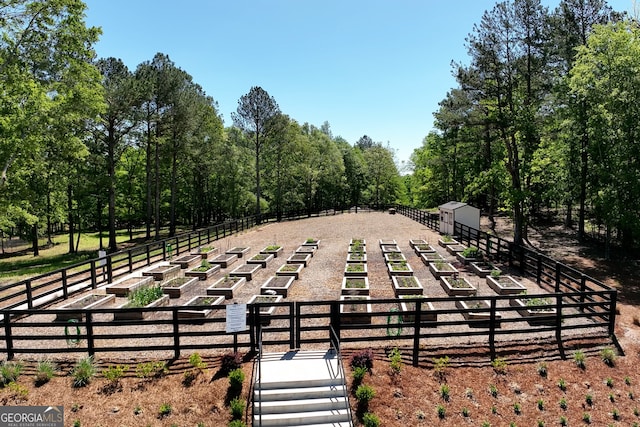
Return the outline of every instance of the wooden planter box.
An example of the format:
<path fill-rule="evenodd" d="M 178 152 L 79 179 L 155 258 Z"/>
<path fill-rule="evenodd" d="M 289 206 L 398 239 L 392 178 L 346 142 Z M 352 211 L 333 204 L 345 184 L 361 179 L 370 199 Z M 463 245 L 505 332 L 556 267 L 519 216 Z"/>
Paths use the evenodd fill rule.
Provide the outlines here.
<path fill-rule="evenodd" d="M 341 305 L 340 303 L 341 323 L 346 324 L 371 324 L 371 316 L 372 308 L 370 303 L 353 304 L 351 301 L 357 301 L 370 300 L 370 296 L 359 296 L 343 295 L 340 297 Z"/>
<path fill-rule="evenodd" d="M 276 276 L 289 276 L 294 277 L 295 280 L 298 280 L 301 272 L 304 267 L 303 264 L 285 264 L 279 268 L 276 272 Z"/>
<path fill-rule="evenodd" d="M 237 255 L 235 254 L 228 254 L 224 253 L 226 254 L 222 254 L 215 256 L 212 260 L 211 258 L 210 263 L 220 265 L 221 268 L 226 268 L 237 261 L 238 259 Z"/>
<path fill-rule="evenodd" d="M 467 249 L 467 246 L 460 244 L 452 244 L 446 246 L 446 250 L 452 255 L 456 256 L 458 253 L 463 251 Z"/>
<path fill-rule="evenodd" d="M 527 306 L 525 299 L 509 299 L 510 306 L 518 308 L 518 312 L 522 317 L 526 319 L 529 324 L 534 325 L 556 325 L 557 315 L 555 305 L 551 306 L 547 309 L 537 308 L 539 309 L 532 309 Z"/>
<path fill-rule="evenodd" d="M 347 256 L 346 262 L 349 263 L 366 263 L 367 261 L 367 257 L 366 253 L 348 253 Z"/>
<path fill-rule="evenodd" d="M 183 307 L 196 306 L 209 306 L 220 305 L 224 302 L 225 298 L 224 296 L 204 296 L 200 295 L 194 297 L 185 303 Z M 180 309 L 177 314 L 179 319 L 203 319 L 209 317 L 213 310 L 211 309 L 187 309 Z"/>
<path fill-rule="evenodd" d="M 406 262 L 399 261 L 397 262 L 393 261 L 387 263 L 388 273 L 390 277 L 397 276 L 413 276 L 413 271 L 410 265 Z"/>
<path fill-rule="evenodd" d="M 428 262 L 429 269 L 436 278 L 440 278 L 444 276 L 451 276 L 460 272 L 451 264 L 444 262 L 445 263 Z"/>
<path fill-rule="evenodd" d="M 478 290 L 465 278 L 460 277 L 455 279 L 449 276 L 443 276 L 439 278 L 442 287 L 449 296 L 475 296 Z"/>
<path fill-rule="evenodd" d="M 447 241 L 443 238 L 439 238 L 438 243 L 441 247 L 445 247 L 445 248 L 450 245 L 458 245 L 459 243 L 458 241 L 452 238 L 449 238 L 451 239 Z"/>
<path fill-rule="evenodd" d="M 298 253 L 296 252 L 289 256 L 286 261 L 287 264 L 300 264 L 306 267 L 310 261 L 311 257 L 312 256 L 308 253 Z"/>
<path fill-rule="evenodd" d="M 436 253 L 436 249 L 434 248 L 430 245 L 425 243 L 426 244 L 416 244 L 413 248 L 417 256 L 419 256 L 423 253 Z"/>
<path fill-rule="evenodd" d="M 368 277 L 343 277 L 341 288 L 341 295 L 349 295 L 353 296 L 364 295 L 369 295 L 369 284 Z"/>
<path fill-rule="evenodd" d="M 397 244 L 396 240 L 392 239 L 379 239 L 379 243 L 380 247 L 387 245 L 397 245 Z"/>
<path fill-rule="evenodd" d="M 260 304 L 259 310 L 260 316 L 260 323 L 263 325 L 269 325 L 271 321 L 271 316 L 275 311 L 277 307 L 268 304 L 273 303 L 277 303 L 282 301 L 283 297 L 279 295 L 276 296 L 272 295 L 255 295 L 250 298 L 247 304 Z M 249 316 L 249 311 L 247 313 Z"/>
<path fill-rule="evenodd" d="M 384 253 L 384 258 L 386 263 L 397 261 L 407 261 L 406 257 L 400 252 L 392 252 L 388 253 Z"/>
<path fill-rule="evenodd" d="M 351 277 L 361 277 L 368 276 L 367 267 L 367 263 L 346 263 L 344 271 L 344 276 Z"/>
<path fill-rule="evenodd" d="M 295 253 L 302 254 L 309 254 L 312 258 L 315 252 L 316 252 L 317 248 L 316 246 L 308 245 L 303 245 L 298 247 L 295 251 Z"/>
<path fill-rule="evenodd" d="M 417 277 L 413 276 L 392 276 L 392 281 L 396 298 L 404 295 L 422 295 L 424 290 L 422 286 Z"/>
<path fill-rule="evenodd" d="M 279 254 L 283 251 L 283 247 L 278 245 L 270 245 L 261 250 L 260 253 L 265 254 L 270 254 L 274 256 L 274 258 L 277 258 Z"/>
<path fill-rule="evenodd" d="M 457 252 L 455 255 L 457 260 L 464 264 L 465 265 L 467 265 L 473 262 L 477 262 L 481 260 L 481 256 L 479 257 L 467 257 L 462 254 L 462 252 Z"/>
<path fill-rule="evenodd" d="M 483 310 L 491 308 L 489 301 L 485 300 L 464 301 L 464 300 L 457 299 L 455 303 L 458 309 L 463 310 L 462 313 L 463 317 L 470 322 L 468 326 L 475 327 L 489 327 L 490 325 L 491 312 Z M 494 327 L 501 328 L 501 313 L 495 312 L 495 318 L 496 322 Z M 481 309 L 484 311 L 468 311 L 466 310 Z"/>
<path fill-rule="evenodd" d="M 56 321 L 67 321 L 71 319 L 76 319 L 80 321 L 82 320 L 84 316 L 83 312 L 71 311 L 74 309 L 94 309 L 112 303 L 115 299 L 115 295 L 111 294 L 90 294 L 70 302 L 59 307 L 62 310 L 69 310 L 66 312 L 56 314 Z"/>
<path fill-rule="evenodd" d="M 486 278 L 486 282 L 492 290 L 501 295 L 508 295 L 519 294 L 527 290 L 526 288 L 511 276 L 503 276 L 493 277 L 487 274 Z"/>
<path fill-rule="evenodd" d="M 291 276 L 271 276 L 260 288 L 261 294 L 265 295 L 273 292 L 277 295 L 279 295 L 285 298 L 288 296 L 288 290 L 292 285 L 295 279 Z"/>
<path fill-rule="evenodd" d="M 207 260 L 211 257 L 218 254 L 219 253 L 219 249 L 215 247 L 209 246 L 204 246 L 199 248 L 195 251 L 190 252 L 193 255 L 200 255 L 203 260 Z"/>
<path fill-rule="evenodd" d="M 492 271 L 497 271 L 501 273 L 501 270 L 496 267 L 492 264 L 488 262 L 484 261 L 479 261 L 477 262 L 471 262 L 470 265 L 473 272 L 480 277 L 483 278 L 491 274 Z"/>
<path fill-rule="evenodd" d="M 400 310 L 402 314 L 402 321 L 410 324 L 415 322 L 415 314 L 407 314 L 407 312 L 415 312 L 416 308 L 416 304 L 415 300 L 420 297 L 408 295 L 401 296 Z M 419 320 L 420 324 L 426 323 L 426 326 L 436 327 L 437 317 L 437 313 L 434 313 L 435 308 L 431 302 L 422 302 Z"/>
<path fill-rule="evenodd" d="M 401 251 L 397 244 L 388 244 L 386 245 L 381 245 L 381 250 L 383 254 L 394 253 L 401 253 Z"/>
<path fill-rule="evenodd" d="M 260 253 L 253 256 L 246 261 L 247 264 L 256 264 L 260 265 L 261 268 L 266 268 L 269 263 L 275 258 L 273 254 L 265 253 Z"/>
<path fill-rule="evenodd" d="M 142 276 L 146 276 L 151 277 L 156 281 L 161 281 L 169 279 L 171 277 L 178 276 L 180 271 L 180 265 L 161 265 L 153 268 L 142 272 Z"/>
<path fill-rule="evenodd" d="M 240 288 L 246 283 L 246 279 L 243 277 L 222 277 L 213 284 L 206 288 L 206 294 L 216 296 L 223 296 L 227 299 L 233 299 L 233 292 Z"/>
<path fill-rule="evenodd" d="M 352 238 L 349 243 L 350 247 L 353 246 L 362 246 L 364 250 L 365 247 L 366 249 L 366 241 L 365 239 L 357 238 Z"/>
<path fill-rule="evenodd" d="M 236 255 L 238 259 L 243 258 L 243 256 L 249 252 L 250 248 L 251 247 L 235 247 L 226 251 L 225 253 L 229 255 Z"/>
<path fill-rule="evenodd" d="M 428 245 L 428 243 L 423 239 L 410 239 L 409 241 L 411 249 L 415 249 L 416 245 Z"/>
<path fill-rule="evenodd" d="M 246 281 L 251 281 L 254 274 L 262 268 L 259 264 L 245 264 L 239 266 L 230 272 L 229 275 L 233 277 L 242 277 L 246 279 Z"/>
<path fill-rule="evenodd" d="M 105 287 L 106 294 L 113 294 L 119 297 L 125 297 L 131 292 L 143 286 L 148 286 L 152 285 L 154 281 L 153 277 L 147 276 L 149 277 L 133 277 L 125 279 L 121 281 Z"/>
<path fill-rule="evenodd" d="M 133 309 L 128 309 L 126 306 L 130 303 L 127 302 L 117 307 L 119 309 L 127 309 L 122 311 L 114 311 L 114 321 L 123 320 L 140 320 L 144 319 L 148 316 L 150 312 L 146 311 L 139 310 Z M 157 299 L 144 307 L 145 309 L 150 308 L 158 307 L 168 305 L 169 299 L 169 295 L 163 295 L 161 298 Z"/>
<path fill-rule="evenodd" d="M 195 285 L 199 280 L 195 277 L 182 277 L 172 279 L 161 284 L 162 289 L 165 294 L 169 295 L 170 298 L 180 298 L 185 291 Z"/>
<path fill-rule="evenodd" d="M 301 246 L 312 246 L 318 249 L 320 244 L 321 240 L 317 239 L 310 239 L 312 238 L 308 239 L 305 242 L 301 243 Z"/>
<path fill-rule="evenodd" d="M 424 252 L 419 254 L 420 258 L 424 264 L 428 266 L 430 262 L 431 263 L 439 261 L 443 261 L 446 259 L 439 254 L 440 253 L 434 252 Z"/>
<path fill-rule="evenodd" d="M 173 265 L 178 265 L 182 269 L 187 269 L 196 265 L 201 261 L 202 257 L 199 255 L 184 255 L 168 262 Z"/>
<path fill-rule="evenodd" d="M 215 274 L 220 271 L 220 264 L 211 264 L 210 268 L 206 270 L 198 270 L 202 267 L 197 267 L 193 269 L 189 270 L 185 272 L 185 276 L 198 278 L 200 281 L 204 281 L 211 277 Z"/>

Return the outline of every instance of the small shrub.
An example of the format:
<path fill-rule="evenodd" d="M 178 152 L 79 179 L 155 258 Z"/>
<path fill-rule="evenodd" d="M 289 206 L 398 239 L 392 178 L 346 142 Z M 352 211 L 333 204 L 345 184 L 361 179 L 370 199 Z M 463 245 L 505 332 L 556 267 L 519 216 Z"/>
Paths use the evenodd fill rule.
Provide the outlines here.
<path fill-rule="evenodd" d="M 593 405 L 593 396 L 591 394 L 587 394 L 585 397 L 585 401 L 589 406 Z"/>
<path fill-rule="evenodd" d="M 242 418 L 243 415 L 245 410 L 246 404 L 245 400 L 244 400 L 237 397 L 230 401 L 230 407 L 231 415 L 233 419 L 238 419 Z"/>
<path fill-rule="evenodd" d="M 55 374 L 57 367 L 55 363 L 51 361 L 47 360 L 42 360 L 37 363 L 34 381 L 37 386 L 43 385 L 51 380 Z"/>
<path fill-rule="evenodd" d="M 584 369 L 586 368 L 585 357 L 584 353 L 580 350 L 578 350 L 574 353 L 573 357 L 574 361 L 579 368 Z"/>
<path fill-rule="evenodd" d="M 160 405 L 158 412 L 158 416 L 159 418 L 163 418 L 171 414 L 173 410 L 171 405 L 168 403 L 164 403 Z"/>
<path fill-rule="evenodd" d="M 440 419 L 444 419 L 446 416 L 446 409 L 443 405 L 439 404 L 440 405 L 437 405 L 436 409 L 438 416 Z"/>
<path fill-rule="evenodd" d="M 538 399 L 537 401 L 537 405 L 538 409 L 542 411 L 544 410 L 545 404 L 543 399 Z"/>
<path fill-rule="evenodd" d="M 240 420 L 233 420 L 229 422 L 228 427 L 246 427 L 246 423 L 244 421 Z"/>
<path fill-rule="evenodd" d="M 144 362 L 137 365 L 135 370 L 137 378 L 147 379 L 160 377 L 167 373 L 166 362 L 158 361 L 153 362 Z"/>
<path fill-rule="evenodd" d="M 401 372 L 402 366 L 402 356 L 398 348 L 396 347 L 391 350 L 391 351 L 389 355 L 390 362 L 390 366 L 393 374 L 398 374 Z"/>
<path fill-rule="evenodd" d="M 110 366 L 102 371 L 102 374 L 107 380 L 110 384 L 114 385 L 118 384 L 120 380 L 124 375 L 128 369 L 128 366 L 117 365 L 115 366 Z"/>
<path fill-rule="evenodd" d="M 92 356 L 87 356 L 79 359 L 74 368 L 72 373 L 73 379 L 73 383 L 74 387 L 83 387 L 89 384 L 93 378 L 96 374 L 96 366 L 94 360 Z"/>
<path fill-rule="evenodd" d="M 356 390 L 355 396 L 359 403 L 366 406 L 375 396 L 375 391 L 372 386 L 366 385 L 360 385 Z"/>
<path fill-rule="evenodd" d="M 139 415 L 143 413 L 143 410 L 141 406 L 137 404 L 133 411 L 134 415 Z"/>
<path fill-rule="evenodd" d="M 516 402 L 516 403 L 513 404 L 513 408 L 514 412 L 516 415 L 520 415 L 521 413 L 521 404 Z"/>
<path fill-rule="evenodd" d="M 200 354 L 196 352 L 192 354 L 191 354 L 189 358 L 189 363 L 195 368 L 202 370 L 206 368 L 206 363 L 201 359 L 203 358 L 199 355 Z"/>
<path fill-rule="evenodd" d="M 497 415 L 497 408 L 496 406 L 492 406 L 491 409 L 491 413 L 495 415 L 496 413 Z"/>
<path fill-rule="evenodd" d="M 495 358 L 497 359 L 492 360 L 491 364 L 494 370 L 497 374 L 504 374 L 506 373 L 507 363 L 503 358 Z"/>
<path fill-rule="evenodd" d="M 568 409 L 567 408 L 567 402 L 565 398 L 564 397 L 560 399 L 559 404 L 560 408 L 564 410 Z"/>
<path fill-rule="evenodd" d="M 491 424 L 487 421 L 483 421 L 481 425 L 483 427 L 491 427 Z"/>
<path fill-rule="evenodd" d="M 489 386 L 489 390 L 490 394 L 494 397 L 497 397 L 498 395 L 498 390 L 496 386 L 492 384 L 492 385 Z"/>
<path fill-rule="evenodd" d="M 589 413 L 585 412 L 584 412 L 582 416 L 582 420 L 586 423 L 590 423 L 591 421 L 591 417 Z"/>
<path fill-rule="evenodd" d="M 434 373 L 441 381 L 446 379 L 446 375 L 449 367 L 450 360 L 448 356 L 445 356 L 434 360 Z"/>
<path fill-rule="evenodd" d="M 186 371 L 185 371 L 183 375 L 183 379 L 182 381 L 183 385 L 187 387 L 191 386 L 196 379 L 198 375 L 198 371 L 194 369 L 190 369 Z"/>
<path fill-rule="evenodd" d="M 614 420 L 618 420 L 620 416 L 619 413 L 619 412 L 615 407 L 612 411 L 612 417 Z"/>
<path fill-rule="evenodd" d="M 633 411 L 633 414 L 636 416 L 640 416 L 640 408 L 639 410 L 636 406 Z"/>
<path fill-rule="evenodd" d="M 545 422 L 541 420 L 538 420 L 537 422 L 537 426 L 539 427 L 543 427 L 545 426 Z"/>
<path fill-rule="evenodd" d="M 17 400 L 27 400 L 29 393 L 29 389 L 26 387 L 15 382 L 10 382 L 7 386 L 9 392 L 12 397 Z"/>
<path fill-rule="evenodd" d="M 449 394 L 450 392 L 450 387 L 446 384 L 442 384 L 440 387 L 440 394 L 443 399 L 443 400 L 448 401 L 450 396 Z"/>
<path fill-rule="evenodd" d="M 24 367 L 24 365 L 20 362 L 6 361 L 0 365 L 0 380 L 3 386 L 13 382 L 17 381 Z"/>
<path fill-rule="evenodd" d="M 380 420 L 378 416 L 372 413 L 368 412 L 364 414 L 362 419 L 364 427 L 376 427 L 380 426 Z"/>
<path fill-rule="evenodd" d="M 559 388 L 563 391 L 566 391 L 566 383 L 564 379 L 562 378 L 560 378 L 557 384 Z"/>
<path fill-rule="evenodd" d="M 615 397 L 613 393 L 609 393 L 608 397 L 611 403 L 612 401 L 612 403 L 615 402 Z"/>
<path fill-rule="evenodd" d="M 542 377 L 546 377 L 548 373 L 547 366 L 548 365 L 544 362 L 540 362 L 537 367 L 537 370 L 540 376 Z"/>
<path fill-rule="evenodd" d="M 629 386 L 631 385 L 631 381 L 629 376 L 625 376 L 624 380 L 625 384 Z"/>
<path fill-rule="evenodd" d="M 562 426 L 566 426 L 568 422 L 566 417 L 564 416 L 560 416 L 559 420 L 559 424 Z"/>
<path fill-rule="evenodd" d="M 228 376 L 230 388 L 233 390 L 241 390 L 242 388 L 245 377 L 244 371 L 240 368 L 230 371 Z"/>
<path fill-rule="evenodd" d="M 605 385 L 606 383 L 607 387 L 612 388 L 614 385 L 613 379 L 609 377 L 605 380 Z"/>
<path fill-rule="evenodd" d="M 468 418 L 470 413 L 469 414 L 469 409 L 465 407 L 462 408 L 462 413 L 463 417 Z"/>
<path fill-rule="evenodd" d="M 81 427 L 81 423 L 79 419 L 78 421 L 77 419 L 73 421 L 73 427 Z"/>
<path fill-rule="evenodd" d="M 609 366 L 613 366 L 615 365 L 616 353 L 614 349 L 610 347 L 605 347 L 607 348 L 602 349 L 600 353 L 600 356 L 602 360 L 605 364 Z"/>
<path fill-rule="evenodd" d="M 366 350 L 361 350 L 352 355 L 350 362 L 350 367 L 352 368 L 359 367 L 363 367 L 367 369 L 367 371 L 371 372 L 373 368 L 374 356 L 372 349 L 364 349 Z"/>
<path fill-rule="evenodd" d="M 368 370 L 364 367 L 357 367 L 352 370 L 352 375 L 354 382 L 354 384 L 359 385 L 362 381 Z"/>
<path fill-rule="evenodd" d="M 468 387 L 465 391 L 465 396 L 470 399 L 473 399 L 474 395 L 473 389 Z"/>
<path fill-rule="evenodd" d="M 227 374 L 232 371 L 241 367 L 242 365 L 242 357 L 240 353 L 236 352 L 231 352 L 233 353 L 228 353 L 222 356 L 220 361 L 221 363 L 220 370 L 223 374 Z"/>

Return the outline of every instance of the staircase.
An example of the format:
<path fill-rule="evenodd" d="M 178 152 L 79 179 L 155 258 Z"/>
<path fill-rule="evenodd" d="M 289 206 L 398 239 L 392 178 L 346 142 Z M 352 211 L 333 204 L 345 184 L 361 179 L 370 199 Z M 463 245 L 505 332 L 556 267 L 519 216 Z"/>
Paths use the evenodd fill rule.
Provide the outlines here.
<path fill-rule="evenodd" d="M 260 357 L 254 390 L 254 404 L 253 427 L 283 426 L 330 427 L 352 427 L 344 373 L 339 358 L 333 350 L 327 351 L 292 351 L 284 353 L 267 353 Z"/>

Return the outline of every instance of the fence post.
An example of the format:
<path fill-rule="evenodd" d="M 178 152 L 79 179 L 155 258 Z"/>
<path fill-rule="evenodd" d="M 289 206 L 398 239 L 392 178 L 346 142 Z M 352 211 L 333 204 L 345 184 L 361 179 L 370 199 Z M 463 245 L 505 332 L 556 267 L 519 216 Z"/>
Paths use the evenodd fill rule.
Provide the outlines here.
<path fill-rule="evenodd" d="M 147 266 L 150 265 L 150 245 L 148 244 L 146 244 L 145 247 Z"/>
<path fill-rule="evenodd" d="M 494 360 L 496 355 L 495 344 L 496 317 L 496 311 L 497 307 L 496 297 L 492 297 L 490 301 L 490 313 L 489 336 L 489 340 L 490 352 L 491 360 Z"/>
<path fill-rule="evenodd" d="M 539 252 L 537 255 L 536 280 L 536 281 L 538 285 L 541 283 L 542 269 L 542 256 Z"/>
<path fill-rule="evenodd" d="M 112 283 L 113 278 L 112 259 L 111 255 L 110 255 L 106 257 L 107 277 L 107 281 L 108 283 Z"/>
<path fill-rule="evenodd" d="M 67 271 L 68 270 L 64 269 L 61 271 L 62 279 L 62 284 L 63 298 L 66 300 L 68 298 L 67 279 Z"/>
<path fill-rule="evenodd" d="M 128 257 L 128 261 L 129 273 L 133 272 L 133 264 L 132 255 L 132 251 L 130 248 L 127 252 Z"/>
<path fill-rule="evenodd" d="M 615 324 L 617 304 L 617 291 L 613 290 L 615 291 L 611 291 L 610 308 L 609 320 L 608 333 L 609 336 L 615 336 Z"/>
<path fill-rule="evenodd" d="M 294 301 L 295 317 L 295 339 L 294 348 L 300 349 L 301 345 L 301 330 L 300 332 L 301 324 L 301 311 L 299 303 L 298 303 Z"/>
<path fill-rule="evenodd" d="M 290 349 L 296 348 L 295 345 L 295 332 L 294 328 L 295 320 L 295 302 L 291 302 L 288 304 L 289 308 L 289 341 Z"/>
<path fill-rule="evenodd" d="M 412 363 L 414 367 L 418 367 L 419 363 L 420 335 L 420 324 L 422 308 L 421 302 L 421 298 L 417 298 L 415 301 L 415 305 L 416 313 L 414 319 L 414 327 L 413 348 Z"/>
<path fill-rule="evenodd" d="M 33 309 L 33 297 L 32 293 L 31 280 L 26 280 L 25 285 L 26 294 L 27 298 L 27 305 L 28 309 Z"/>
<path fill-rule="evenodd" d="M 558 262 L 556 262 L 555 267 L 555 291 L 556 293 L 560 292 L 561 274 L 561 264 Z"/>
<path fill-rule="evenodd" d="M 9 311 L 5 310 L 2 315 L 4 320 L 5 340 L 4 338 L 7 355 L 7 360 L 11 360 L 15 357 L 13 350 L 13 342 L 11 326 L 10 321 L 11 323 L 11 315 Z"/>
<path fill-rule="evenodd" d="M 562 328 L 562 296 L 559 292 L 556 295 L 556 326 L 555 330 L 556 340 L 560 348 L 562 348 L 562 338 L 561 334 Z"/>
<path fill-rule="evenodd" d="M 180 357 L 180 337 L 179 326 L 178 311 L 175 306 L 172 310 L 172 316 L 174 347 L 174 358 L 177 359 Z"/>
<path fill-rule="evenodd" d="M 93 333 L 92 314 L 91 310 L 86 310 L 84 311 L 86 321 L 85 323 L 86 333 L 87 345 L 87 349 L 89 356 L 95 356 L 95 346 Z"/>
<path fill-rule="evenodd" d="M 342 338 L 341 337 L 340 318 L 340 303 L 337 301 L 332 301 L 330 307 L 331 325 L 335 332 L 338 339 Z"/>
<path fill-rule="evenodd" d="M 91 260 L 90 264 L 91 268 L 90 270 L 91 280 L 91 288 L 96 290 L 97 284 L 96 268 L 96 264 L 95 260 Z"/>

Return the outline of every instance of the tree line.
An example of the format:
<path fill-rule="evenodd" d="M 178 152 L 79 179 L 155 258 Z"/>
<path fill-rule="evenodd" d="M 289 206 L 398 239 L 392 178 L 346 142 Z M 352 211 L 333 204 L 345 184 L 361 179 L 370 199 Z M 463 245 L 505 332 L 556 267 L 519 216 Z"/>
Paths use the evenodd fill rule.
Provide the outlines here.
<path fill-rule="evenodd" d="M 202 227 L 231 218 L 269 214 L 281 217 L 283 212 L 395 203 L 406 194 L 391 148 L 366 136 L 352 144 L 339 136 L 333 136 L 328 122 L 319 127 L 306 123 L 300 124 L 280 110 L 275 99 L 264 89 L 256 86 L 240 97 L 232 126 L 225 127 L 215 100 L 166 54 L 160 53 L 131 70 L 118 58 L 97 58 L 93 46 L 100 36 L 100 29 L 86 26 L 84 19 L 85 4 L 79 0 L 16 0 L 0 2 L 0 78 L 3 84 L 0 93 L 0 231 L 6 235 L 17 232 L 28 234 L 33 243 L 34 255 L 38 255 L 38 237 L 46 235 L 50 242 L 55 224 L 65 223 L 69 234 L 69 252 L 76 252 L 81 231 L 107 229 L 109 251 L 117 251 L 116 229 L 145 227 L 147 239 L 159 238 L 161 227 L 168 226 L 170 235 L 174 235 L 178 226 Z"/>
<path fill-rule="evenodd" d="M 640 106 L 640 29 L 636 21 L 625 14 L 613 11 L 604 0 L 561 0 L 555 9 L 550 10 L 538 0 L 505 0 L 486 11 L 467 37 L 468 63 L 453 62 L 453 71 L 458 85 L 446 94 L 435 114 L 435 128 L 413 154 L 414 172 L 408 185 L 412 202 L 417 206 L 431 206 L 446 200 L 470 201 L 493 215 L 501 211 L 509 212 L 514 221 L 514 242 L 526 242 L 529 222 L 547 208 L 565 211 L 564 224 L 576 227 L 578 236 L 583 239 L 587 225 L 605 229 L 607 247 L 614 238 L 628 249 L 640 238 Z"/>

